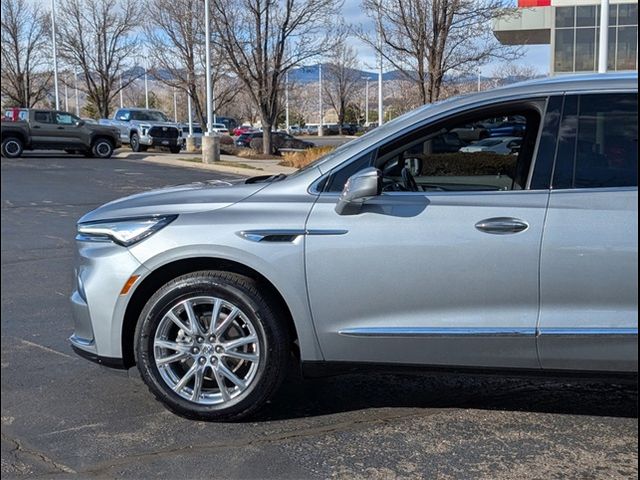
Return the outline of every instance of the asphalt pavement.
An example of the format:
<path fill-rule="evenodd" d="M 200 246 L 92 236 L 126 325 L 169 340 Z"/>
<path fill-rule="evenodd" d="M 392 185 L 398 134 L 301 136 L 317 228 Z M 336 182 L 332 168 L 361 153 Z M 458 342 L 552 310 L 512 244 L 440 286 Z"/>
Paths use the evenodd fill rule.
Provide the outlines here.
<path fill-rule="evenodd" d="M 72 278 L 74 223 L 83 213 L 107 201 L 152 188 L 207 179 L 238 178 L 228 174 L 121 159 L 104 160 L 31 154 L 19 160 L 2 159 L 1 411 L 2 431 L 2 478 L 128 478 L 232 479 L 236 478 L 351 479 L 467 479 L 638 478 L 637 386 L 561 381 L 452 376 L 380 374 L 358 374 L 306 381 L 293 374 L 271 404 L 251 421 L 236 423 L 210 423 L 185 420 L 166 411 L 149 393 L 134 370 L 118 373 L 75 356 L 66 341 L 73 328 L 68 298 L 72 290 Z"/>

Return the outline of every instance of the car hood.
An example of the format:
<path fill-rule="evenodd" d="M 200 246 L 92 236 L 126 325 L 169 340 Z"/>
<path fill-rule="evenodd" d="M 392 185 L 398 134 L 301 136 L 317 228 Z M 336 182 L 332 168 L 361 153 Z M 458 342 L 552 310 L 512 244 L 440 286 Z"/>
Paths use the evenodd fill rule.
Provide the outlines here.
<path fill-rule="evenodd" d="M 212 180 L 159 189 L 137 194 L 112 201 L 86 214 L 80 219 L 78 223 L 113 219 L 157 215 L 181 214 L 217 210 L 231 205 L 249 197 L 268 185 L 268 183 L 257 183 L 247 184 L 242 180 L 231 182 Z"/>

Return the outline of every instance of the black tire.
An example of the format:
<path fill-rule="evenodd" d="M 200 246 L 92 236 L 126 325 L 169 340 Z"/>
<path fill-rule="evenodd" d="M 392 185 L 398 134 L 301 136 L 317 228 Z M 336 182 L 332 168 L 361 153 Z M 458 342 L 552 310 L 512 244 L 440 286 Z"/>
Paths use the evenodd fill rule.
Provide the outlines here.
<path fill-rule="evenodd" d="M 111 157 L 114 151 L 114 147 L 112 141 L 107 138 L 100 137 L 94 140 L 91 148 L 91 152 L 95 158 L 99 158 L 106 159 Z"/>
<path fill-rule="evenodd" d="M 17 158 L 21 156 L 23 152 L 24 148 L 21 138 L 9 136 L 2 139 L 1 152 L 2 156 L 9 158 Z"/>
<path fill-rule="evenodd" d="M 135 337 L 135 352 L 137 365 L 143 379 L 154 396 L 172 412 L 188 418 L 212 421 L 231 421 L 245 418 L 264 405 L 280 386 L 287 373 L 290 345 L 287 327 L 277 317 L 273 304 L 259 292 L 255 281 L 245 276 L 221 271 L 200 271 L 181 276 L 165 284 L 147 302 L 138 320 Z M 252 326 L 257 342 L 260 359 L 252 377 L 243 391 L 221 403 L 205 405 L 185 398 L 174 391 L 163 378 L 155 360 L 154 339 L 166 314 L 188 298 L 205 296 L 214 297 L 237 306 Z M 193 358 L 191 366 L 183 360 L 173 362 L 181 372 L 196 365 Z M 209 373 L 207 389 L 213 386 L 213 393 L 219 384 L 213 384 L 213 367 L 207 367 Z M 194 389 L 195 380 L 189 380 L 190 388 Z M 193 345 L 197 344 L 194 336 Z M 202 356 L 205 350 L 203 343 Z"/>
<path fill-rule="evenodd" d="M 140 143 L 139 139 L 139 135 L 137 133 L 133 133 L 130 138 L 130 146 L 132 151 L 137 152 L 142 152 L 146 151 L 146 146 L 142 146 Z"/>
<path fill-rule="evenodd" d="M 180 153 L 181 149 L 181 147 L 179 146 L 174 146 L 170 147 L 170 153 L 176 154 Z"/>

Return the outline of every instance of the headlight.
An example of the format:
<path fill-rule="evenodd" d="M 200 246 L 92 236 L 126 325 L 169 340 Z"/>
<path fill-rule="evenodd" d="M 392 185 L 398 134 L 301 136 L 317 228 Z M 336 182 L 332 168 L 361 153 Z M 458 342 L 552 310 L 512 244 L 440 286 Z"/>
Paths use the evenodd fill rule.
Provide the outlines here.
<path fill-rule="evenodd" d="M 166 216 L 141 217 L 81 223 L 77 225 L 77 234 L 76 239 L 83 241 L 112 241 L 123 246 L 130 246 L 142 240 L 163 228 L 177 218 L 177 215 L 170 215 Z"/>

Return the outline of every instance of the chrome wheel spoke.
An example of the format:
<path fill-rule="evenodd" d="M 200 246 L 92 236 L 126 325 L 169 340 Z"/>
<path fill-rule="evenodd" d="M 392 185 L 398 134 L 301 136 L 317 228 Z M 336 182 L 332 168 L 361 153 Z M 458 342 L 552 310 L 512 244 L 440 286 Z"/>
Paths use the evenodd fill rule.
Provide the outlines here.
<path fill-rule="evenodd" d="M 237 386 L 240 390 L 244 390 L 246 387 L 246 383 L 239 378 L 232 372 L 220 361 L 218 368 L 219 372 Z"/>
<path fill-rule="evenodd" d="M 184 375 L 181 379 L 173 388 L 174 392 L 180 392 L 187 384 L 194 375 L 199 367 L 197 363 L 194 363 L 188 371 Z"/>
<path fill-rule="evenodd" d="M 206 333 L 203 328 L 198 318 L 193 309 L 193 306 L 190 300 L 185 300 L 183 304 L 188 317 L 191 328 L 192 333 L 196 333 L 201 335 L 205 335 Z"/>
<path fill-rule="evenodd" d="M 182 330 L 187 333 L 187 334 L 192 335 L 195 333 L 190 326 L 187 326 L 178 316 L 173 313 L 173 311 L 169 311 L 166 315 L 172 322 Z"/>
<path fill-rule="evenodd" d="M 250 335 L 248 336 L 239 338 L 222 344 L 226 351 L 231 351 L 241 346 L 252 344 L 257 342 L 257 337 L 254 335 Z"/>
<path fill-rule="evenodd" d="M 202 389 L 204 373 L 204 368 L 198 368 L 195 374 L 195 378 L 193 390 L 191 398 L 192 401 L 197 402 L 200 397 Z"/>
<path fill-rule="evenodd" d="M 208 330 L 207 335 L 210 335 L 214 333 L 216 324 L 219 316 L 222 305 L 222 301 L 220 299 L 216 299 L 214 304 L 212 310 L 211 318 Z"/>
<path fill-rule="evenodd" d="M 214 333 L 217 337 L 218 336 L 222 335 L 236 318 L 240 312 L 238 308 L 234 307 L 232 310 L 223 321 L 220 325 L 215 328 Z"/>
<path fill-rule="evenodd" d="M 175 342 L 161 339 L 154 339 L 154 347 L 159 348 L 163 348 L 171 350 L 178 352 L 186 353 L 189 349 L 189 345 L 182 343 Z"/>
<path fill-rule="evenodd" d="M 184 352 L 178 352 L 174 354 L 166 357 L 160 358 L 156 358 L 156 362 L 159 366 L 163 366 L 186 358 L 188 357 L 186 353 Z"/>
<path fill-rule="evenodd" d="M 258 355 L 254 353 L 241 352 L 235 351 L 224 351 L 223 356 L 252 362 L 256 362 L 260 359 Z"/>
<path fill-rule="evenodd" d="M 224 382 L 224 380 L 218 368 L 214 367 L 213 370 L 215 379 L 224 402 L 230 400 L 230 396 L 228 391 Z"/>

